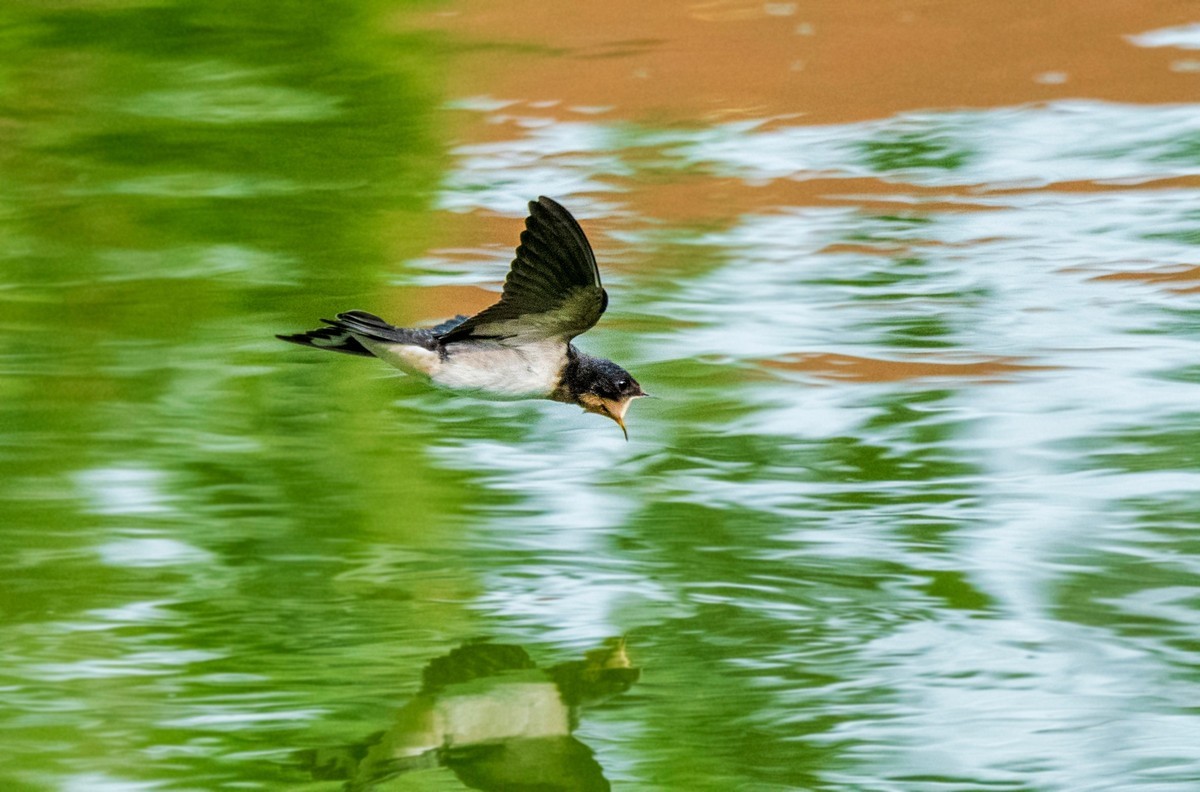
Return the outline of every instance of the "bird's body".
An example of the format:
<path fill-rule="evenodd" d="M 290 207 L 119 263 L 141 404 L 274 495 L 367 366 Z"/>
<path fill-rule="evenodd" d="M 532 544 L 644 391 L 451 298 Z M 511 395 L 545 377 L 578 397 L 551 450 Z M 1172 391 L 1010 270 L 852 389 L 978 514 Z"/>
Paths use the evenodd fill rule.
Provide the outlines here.
<path fill-rule="evenodd" d="M 450 345 L 446 350 L 430 350 L 415 344 L 376 342 L 364 339 L 363 344 L 377 357 L 407 373 L 425 376 L 435 385 L 452 390 L 469 392 L 481 398 L 500 400 L 539 399 L 550 398 L 557 386 L 567 361 L 566 349 L 559 343 L 545 342 L 511 346 L 500 342 L 487 340 L 469 344 Z"/>
<path fill-rule="evenodd" d="M 608 304 L 592 251 L 581 228 L 566 210 L 545 196 L 533 203 L 499 302 L 471 317 L 459 316 L 432 328 L 401 328 L 365 311 L 345 311 L 319 329 L 279 338 L 301 345 L 345 353 L 378 358 L 407 373 L 422 376 L 437 386 L 487 399 L 550 399 L 579 405 L 586 410 L 610 417 L 624 429 L 624 416 L 632 399 L 646 395 L 629 373 L 612 362 L 582 353 L 570 341 L 596 324 Z"/>

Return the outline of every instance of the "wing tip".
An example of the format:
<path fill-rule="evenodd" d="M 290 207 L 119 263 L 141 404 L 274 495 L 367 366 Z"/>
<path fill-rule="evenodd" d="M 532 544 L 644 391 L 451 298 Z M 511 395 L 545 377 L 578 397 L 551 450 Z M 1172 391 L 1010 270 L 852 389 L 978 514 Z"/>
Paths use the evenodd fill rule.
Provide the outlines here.
<path fill-rule="evenodd" d="M 571 233 L 586 236 L 574 214 L 558 201 L 542 194 L 536 201 L 529 202 L 529 211 L 527 217 L 527 226 L 529 220 L 540 220 L 545 223 L 562 226 L 573 229 Z"/>

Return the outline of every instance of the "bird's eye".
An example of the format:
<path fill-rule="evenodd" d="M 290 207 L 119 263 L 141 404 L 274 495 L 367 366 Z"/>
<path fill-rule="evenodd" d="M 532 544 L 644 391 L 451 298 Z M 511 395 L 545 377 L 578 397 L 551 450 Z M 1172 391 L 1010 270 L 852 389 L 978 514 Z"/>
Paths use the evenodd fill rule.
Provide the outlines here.
<path fill-rule="evenodd" d="M 627 386 L 629 381 L 622 379 L 618 380 L 616 384 L 618 388 L 623 388 Z"/>

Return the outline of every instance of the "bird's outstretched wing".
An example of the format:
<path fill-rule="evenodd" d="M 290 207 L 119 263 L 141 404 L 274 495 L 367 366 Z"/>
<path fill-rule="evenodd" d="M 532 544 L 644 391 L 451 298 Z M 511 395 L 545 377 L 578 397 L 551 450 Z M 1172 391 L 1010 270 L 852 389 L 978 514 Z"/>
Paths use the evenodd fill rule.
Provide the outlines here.
<path fill-rule="evenodd" d="M 521 343 L 560 338 L 564 343 L 594 326 L 607 307 L 607 295 L 602 286 L 594 255 L 583 231 L 569 212 L 554 200 L 543 196 L 528 205 L 530 213 L 499 301 L 440 336 L 439 341 L 448 344 L 473 339 L 511 340 Z"/>

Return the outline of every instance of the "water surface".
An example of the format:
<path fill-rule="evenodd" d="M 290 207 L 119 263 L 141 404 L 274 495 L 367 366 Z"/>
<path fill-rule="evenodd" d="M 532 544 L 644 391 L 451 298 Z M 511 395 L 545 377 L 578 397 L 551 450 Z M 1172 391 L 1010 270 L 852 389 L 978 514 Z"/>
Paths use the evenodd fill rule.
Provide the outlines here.
<path fill-rule="evenodd" d="M 0 265 L 5 332 L 0 343 L 0 624 L 0 781 L 17 789 L 517 789 L 518 779 L 558 789 L 1186 790 L 1200 778 L 1200 643 L 1200 400 L 1200 113 L 1195 22 L 1170 3 L 1068 3 L 1040 13 L 897 2 L 872 15 L 830 3 L 605 4 L 565 14 L 534 3 L 276 4 L 269 10 L 201 1 L 5 7 L 0 18 Z M 658 399 L 633 406 L 628 444 L 611 423 L 553 403 L 495 404 L 441 395 L 369 361 L 311 353 L 274 340 L 341 309 L 362 308 L 413 324 L 483 307 L 496 297 L 528 200 L 545 193 L 566 203 L 591 235 L 612 301 L 602 324 L 579 344 L 623 363 Z"/>

